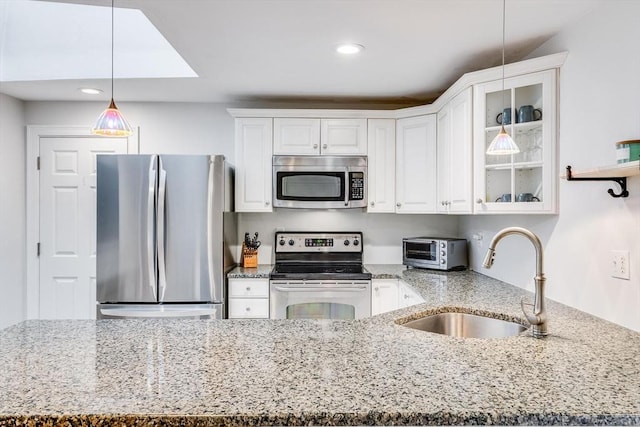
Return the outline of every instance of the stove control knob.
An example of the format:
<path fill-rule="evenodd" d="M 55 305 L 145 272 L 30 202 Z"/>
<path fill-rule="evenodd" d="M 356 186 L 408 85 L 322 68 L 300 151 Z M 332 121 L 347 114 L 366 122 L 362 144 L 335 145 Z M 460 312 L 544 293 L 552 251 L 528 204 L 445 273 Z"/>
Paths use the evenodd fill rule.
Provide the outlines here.
<path fill-rule="evenodd" d="M 358 246 L 359 245 L 359 241 L 358 240 L 354 240 L 353 243 L 354 246 Z"/>
<path fill-rule="evenodd" d="M 290 245 L 288 246 L 293 246 L 295 242 L 294 241 L 293 239 L 290 239 L 288 243 Z"/>
<path fill-rule="evenodd" d="M 445 251 L 441 251 L 441 256 L 446 256 L 446 252 Z"/>
<path fill-rule="evenodd" d="M 344 239 L 344 244 L 345 246 L 349 246 L 350 242 L 347 238 L 345 241 Z"/>
<path fill-rule="evenodd" d="M 279 241 L 279 245 L 281 246 L 284 246 L 285 245 L 285 241 L 286 240 L 282 239 Z"/>
<path fill-rule="evenodd" d="M 446 264 L 446 260 L 444 259 L 442 259 L 441 262 L 441 264 Z"/>

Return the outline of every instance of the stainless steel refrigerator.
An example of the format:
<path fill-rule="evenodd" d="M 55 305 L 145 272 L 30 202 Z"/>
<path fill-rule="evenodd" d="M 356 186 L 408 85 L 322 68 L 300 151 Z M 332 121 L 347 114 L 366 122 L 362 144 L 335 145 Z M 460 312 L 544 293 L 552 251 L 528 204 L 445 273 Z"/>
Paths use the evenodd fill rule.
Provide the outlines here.
<path fill-rule="evenodd" d="M 226 273 L 235 265 L 231 249 L 237 238 L 235 217 L 233 213 L 233 169 L 223 156 L 193 155 L 97 155 L 97 318 L 158 317 L 225 318 L 225 287 Z"/>

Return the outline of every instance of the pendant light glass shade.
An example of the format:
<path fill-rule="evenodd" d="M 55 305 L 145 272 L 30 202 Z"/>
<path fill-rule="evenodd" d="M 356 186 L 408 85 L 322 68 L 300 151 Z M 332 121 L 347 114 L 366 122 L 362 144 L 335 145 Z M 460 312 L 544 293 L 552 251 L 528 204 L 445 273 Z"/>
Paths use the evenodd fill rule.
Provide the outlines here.
<path fill-rule="evenodd" d="M 132 134 L 132 128 L 117 107 L 113 99 L 111 99 L 110 105 L 99 117 L 94 128 L 92 130 L 93 134 L 104 136 L 128 136 Z"/>
<path fill-rule="evenodd" d="M 114 75 L 114 20 L 114 0 L 112 0 L 111 5 L 111 100 L 109 105 L 98 118 L 95 126 L 92 130 L 93 134 L 104 136 L 121 136 L 129 136 L 133 133 L 131 127 L 120 111 L 118 109 L 113 99 Z"/>
<path fill-rule="evenodd" d="M 502 155 L 515 154 L 520 152 L 518 146 L 506 131 L 503 125 L 500 131 L 497 136 L 493 139 L 486 152 L 486 154 L 495 155 Z"/>
<path fill-rule="evenodd" d="M 516 143 L 506 131 L 503 123 L 500 131 L 490 144 L 486 152 L 487 155 L 506 155 L 519 153 L 520 151 Z M 505 104 L 504 100 L 505 60 L 505 28 L 506 6 L 506 0 L 503 0 L 502 33 L 502 104 Z"/>

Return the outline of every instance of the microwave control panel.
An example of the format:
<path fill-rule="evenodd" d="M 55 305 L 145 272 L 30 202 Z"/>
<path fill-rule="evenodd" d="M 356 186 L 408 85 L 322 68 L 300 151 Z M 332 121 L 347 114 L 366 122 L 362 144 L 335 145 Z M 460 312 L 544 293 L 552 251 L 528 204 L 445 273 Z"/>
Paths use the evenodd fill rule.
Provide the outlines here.
<path fill-rule="evenodd" d="M 364 200 L 364 172 L 349 172 L 350 188 L 350 193 L 349 200 Z"/>

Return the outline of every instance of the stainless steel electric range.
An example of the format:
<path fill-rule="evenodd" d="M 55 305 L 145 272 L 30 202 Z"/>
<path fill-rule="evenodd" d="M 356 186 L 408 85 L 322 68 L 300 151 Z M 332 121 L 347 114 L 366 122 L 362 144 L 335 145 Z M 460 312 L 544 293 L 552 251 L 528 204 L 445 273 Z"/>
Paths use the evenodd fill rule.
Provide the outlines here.
<path fill-rule="evenodd" d="M 270 275 L 270 311 L 272 319 L 356 319 L 369 317 L 371 313 L 371 275 L 363 266 L 363 236 L 361 232 L 275 232 L 275 265 Z"/>

